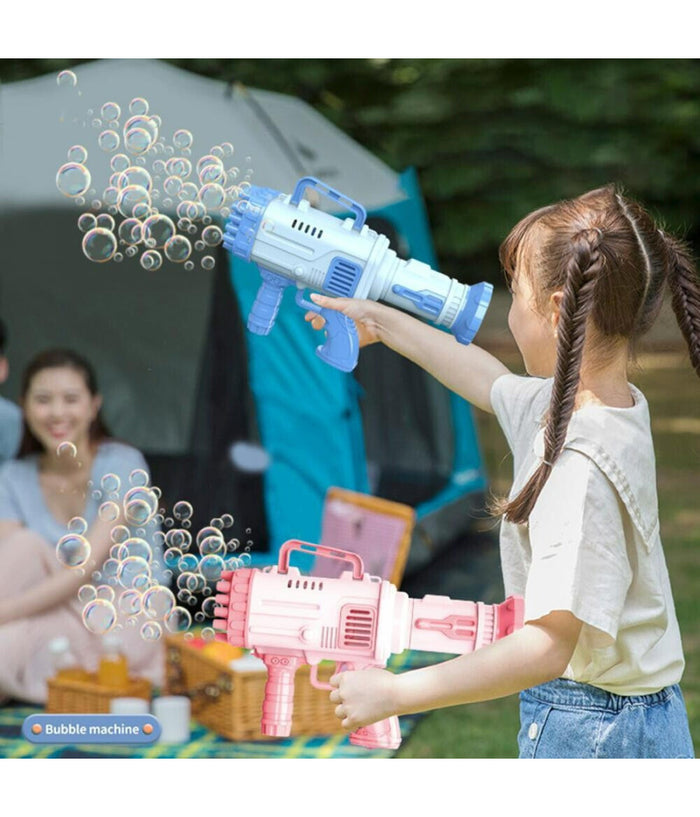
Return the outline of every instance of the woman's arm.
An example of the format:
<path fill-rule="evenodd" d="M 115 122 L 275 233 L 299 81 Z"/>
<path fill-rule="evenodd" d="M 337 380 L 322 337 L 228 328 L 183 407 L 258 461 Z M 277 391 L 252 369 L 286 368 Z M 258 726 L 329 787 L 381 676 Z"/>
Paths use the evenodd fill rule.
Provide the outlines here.
<path fill-rule="evenodd" d="M 344 727 L 351 731 L 394 715 L 401 715 L 503 697 L 561 676 L 565 670 L 576 646 L 582 623 L 569 611 L 556 611 L 526 625 L 514 633 L 488 646 L 445 662 L 400 674 L 377 669 L 340 673 L 333 676 L 329 682 L 336 688 L 330 694 L 331 701 L 337 703 L 336 712 Z"/>
<path fill-rule="evenodd" d="M 459 343 L 453 336 L 392 307 L 369 300 L 344 298 L 334 298 L 312 294 L 311 299 L 320 306 L 338 311 L 353 319 L 357 325 L 361 346 L 379 341 L 406 357 L 426 370 L 444 385 L 474 405 L 488 412 L 492 412 L 490 397 L 491 387 L 496 378 L 509 372 L 508 368 L 491 354 L 473 344 L 465 345 Z M 316 329 L 322 328 L 324 321 L 313 313 L 308 313 L 307 318 Z"/>
<path fill-rule="evenodd" d="M 24 527 L 22 523 L 18 521 L 9 519 L 0 520 L 0 539 Z"/>
<path fill-rule="evenodd" d="M 9 599 L 0 599 L 0 625 L 46 612 L 76 596 L 78 588 L 86 582 L 93 571 L 101 567 L 108 555 L 113 543 L 110 536 L 112 527 L 123 522 L 117 521 L 108 522 L 98 519 L 89 529 L 86 536 L 91 546 L 91 553 L 87 563 L 80 569 L 63 568 L 47 577 L 34 587 Z"/>

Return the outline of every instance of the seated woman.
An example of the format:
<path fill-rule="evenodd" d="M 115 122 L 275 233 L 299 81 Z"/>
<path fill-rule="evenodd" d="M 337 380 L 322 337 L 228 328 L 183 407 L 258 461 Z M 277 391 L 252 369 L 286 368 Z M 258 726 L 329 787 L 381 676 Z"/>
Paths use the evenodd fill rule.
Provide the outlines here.
<path fill-rule="evenodd" d="M 110 438 L 101 417 L 101 399 L 91 365 L 80 356 L 68 350 L 49 350 L 35 357 L 25 370 L 22 383 L 23 435 L 17 459 L 2 464 L 0 475 L 0 694 L 41 704 L 47 700 L 47 680 L 53 673 L 49 644 L 57 636 L 68 636 L 73 652 L 83 667 L 94 671 L 100 658 L 103 633 L 87 626 L 83 618 L 85 606 L 78 593 L 82 585 L 89 585 L 93 576 L 115 592 L 114 604 L 117 609 L 121 588 L 114 575 L 110 584 L 101 573 L 118 539 L 112 531 L 126 525 L 132 538 L 134 522 L 125 511 L 123 497 L 132 487 L 134 472 L 142 479 L 148 476 L 147 464 L 139 450 Z M 155 685 L 161 684 L 165 667 L 161 640 L 144 640 L 138 626 L 122 626 L 120 633 L 132 676 L 148 677 Z M 69 532 L 69 525 L 87 539 L 89 558 L 62 562 L 56 546 Z M 154 546 L 151 562 L 155 579 L 163 556 Z M 136 536 L 146 537 L 145 530 L 137 527 Z M 109 497 L 101 488 L 108 478 Z"/>

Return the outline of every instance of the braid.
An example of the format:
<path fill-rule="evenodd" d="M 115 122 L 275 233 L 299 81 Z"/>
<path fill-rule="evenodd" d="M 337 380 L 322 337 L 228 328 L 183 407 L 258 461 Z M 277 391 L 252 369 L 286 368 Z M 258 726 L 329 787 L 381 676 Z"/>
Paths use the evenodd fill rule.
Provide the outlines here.
<path fill-rule="evenodd" d="M 685 244 L 674 237 L 661 233 L 668 248 L 670 257 L 668 279 L 672 304 L 678 323 L 689 349 L 691 364 L 700 377 L 700 284 L 693 260 Z"/>
<path fill-rule="evenodd" d="M 544 459 L 516 498 L 505 507 L 505 517 L 508 521 L 520 524 L 525 524 L 542 490 L 563 447 L 570 419 L 573 414 L 578 387 L 586 333 L 587 320 L 591 310 L 596 282 L 605 261 L 600 250 L 601 234 L 598 229 L 588 229 L 580 232 L 571 239 L 572 248 L 566 270 L 566 278 L 560 312 L 556 365 L 547 423 L 544 436 Z"/>

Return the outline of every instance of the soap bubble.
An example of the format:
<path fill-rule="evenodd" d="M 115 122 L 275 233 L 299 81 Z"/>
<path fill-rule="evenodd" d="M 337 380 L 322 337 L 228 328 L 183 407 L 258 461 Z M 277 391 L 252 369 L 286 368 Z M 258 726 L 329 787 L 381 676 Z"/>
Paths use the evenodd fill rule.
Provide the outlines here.
<path fill-rule="evenodd" d="M 176 231 L 175 225 L 169 217 L 161 214 L 157 214 L 146 219 L 143 224 L 143 236 L 146 243 L 152 238 L 155 242 L 154 247 L 159 248 L 163 248 L 167 241 L 175 235 Z"/>
<path fill-rule="evenodd" d="M 212 182 L 204 184 L 199 192 L 199 200 L 204 207 L 210 212 L 214 211 L 221 207 L 224 203 L 226 196 L 224 188 L 218 183 Z"/>
<path fill-rule="evenodd" d="M 146 129 L 140 128 L 133 128 L 124 134 L 124 145 L 128 152 L 136 156 L 142 155 L 150 148 L 152 140 L 150 134 Z"/>
<path fill-rule="evenodd" d="M 219 604 L 215 597 L 209 597 L 202 602 L 201 610 L 205 617 L 210 619 L 214 617 L 214 610 Z"/>
<path fill-rule="evenodd" d="M 59 443 L 56 450 L 57 456 L 62 457 L 71 457 L 75 458 L 77 455 L 77 448 L 74 443 L 68 441 L 64 441 Z"/>
<path fill-rule="evenodd" d="M 150 212 L 151 202 L 151 198 L 147 189 L 140 185 L 130 185 L 121 189 L 117 203 L 118 209 L 122 215 L 128 218 L 137 215 L 136 208 L 140 206 L 145 206 L 146 212 Z"/>
<path fill-rule="evenodd" d="M 102 476 L 100 484 L 103 490 L 108 494 L 119 491 L 121 485 L 121 481 L 119 476 L 113 473 L 109 473 Z"/>
<path fill-rule="evenodd" d="M 68 531 L 74 534 L 83 535 L 87 532 L 88 524 L 84 518 L 80 516 L 75 516 L 70 519 L 67 525 Z"/>
<path fill-rule="evenodd" d="M 136 97 L 132 99 L 129 105 L 129 110 L 132 114 L 143 115 L 147 114 L 149 109 L 149 105 L 148 101 L 144 98 L 140 97 Z"/>
<path fill-rule="evenodd" d="M 162 256 L 156 250 L 147 250 L 141 255 L 140 263 L 143 268 L 147 270 L 155 270 L 161 267 L 162 263 Z"/>
<path fill-rule="evenodd" d="M 145 525 L 157 513 L 158 507 L 157 498 L 151 489 L 145 486 L 138 486 L 129 490 L 126 494 L 123 501 L 126 520 L 130 525 Z"/>
<path fill-rule="evenodd" d="M 188 550 L 191 544 L 192 538 L 191 534 L 189 531 L 182 529 L 170 529 L 165 535 L 165 542 L 168 547 L 176 548 L 182 551 Z"/>
<path fill-rule="evenodd" d="M 104 204 L 110 207 L 116 207 L 118 202 L 120 190 L 115 186 L 108 186 L 104 191 L 103 196 Z"/>
<path fill-rule="evenodd" d="M 114 219 L 110 214 L 106 213 L 100 213 L 96 218 L 96 226 L 110 231 L 113 231 L 115 227 L 115 223 Z"/>
<path fill-rule="evenodd" d="M 112 587 L 103 584 L 96 587 L 96 598 L 108 601 L 113 602 L 115 598 L 115 592 Z"/>
<path fill-rule="evenodd" d="M 224 527 L 231 527 L 234 523 L 234 519 L 232 515 L 230 514 L 223 514 L 221 518 L 223 523 Z"/>
<path fill-rule="evenodd" d="M 167 259 L 173 262 L 178 263 L 186 261 L 190 256 L 192 252 L 192 246 L 188 238 L 179 234 L 173 236 L 166 241 L 163 250 Z"/>
<path fill-rule="evenodd" d="M 163 183 L 163 190 L 170 196 L 177 196 L 182 186 L 182 179 L 176 175 L 169 175 Z"/>
<path fill-rule="evenodd" d="M 78 590 L 77 597 L 80 602 L 84 604 L 88 603 L 96 598 L 96 591 L 94 586 L 90 584 L 86 584 L 81 586 Z"/>
<path fill-rule="evenodd" d="M 181 181 L 188 178 L 192 171 L 192 164 L 187 158 L 181 157 L 174 157 L 167 160 L 165 167 L 165 172 L 171 177 L 179 178 Z M 170 194 L 175 195 L 177 191 Z"/>
<path fill-rule="evenodd" d="M 192 617 L 190 612 L 185 608 L 177 605 L 166 617 L 164 623 L 167 630 L 172 633 L 182 633 L 188 630 L 192 624 Z"/>
<path fill-rule="evenodd" d="M 140 631 L 142 638 L 147 641 L 156 641 L 160 639 L 162 635 L 162 627 L 158 622 L 148 621 L 143 624 Z"/>
<path fill-rule="evenodd" d="M 142 595 L 136 590 L 124 590 L 120 596 L 118 605 L 121 612 L 127 615 L 137 615 L 141 612 L 142 606 Z"/>
<path fill-rule="evenodd" d="M 68 161 L 84 165 L 87 160 L 88 156 L 87 149 L 81 145 L 73 145 L 68 150 L 67 155 Z"/>
<path fill-rule="evenodd" d="M 224 142 L 221 146 L 225 155 L 228 156 L 233 155 L 234 151 L 234 147 L 232 143 L 228 142 Z"/>
<path fill-rule="evenodd" d="M 129 482 L 132 486 L 141 487 L 148 486 L 150 479 L 148 472 L 143 469 L 139 468 L 132 470 L 129 476 Z"/>
<path fill-rule="evenodd" d="M 197 163 L 196 168 L 197 175 L 201 183 L 204 184 L 211 182 L 217 182 L 225 178 L 225 171 L 222 160 L 215 155 L 209 154 L 200 158 Z"/>
<path fill-rule="evenodd" d="M 215 264 L 215 260 L 213 256 L 208 255 L 201 258 L 201 264 L 202 268 L 209 270 L 214 268 Z"/>
<path fill-rule="evenodd" d="M 98 144 L 101 149 L 106 152 L 112 152 L 118 148 L 120 143 L 120 138 L 118 133 L 113 130 L 105 130 L 98 136 Z"/>
<path fill-rule="evenodd" d="M 191 132 L 185 129 L 178 129 L 174 134 L 172 140 L 174 146 L 179 149 L 188 148 L 192 146 L 193 142 L 193 136 Z"/>
<path fill-rule="evenodd" d="M 155 619 L 164 619 L 173 609 L 176 605 L 176 600 L 174 595 L 168 588 L 157 585 L 144 592 L 142 603 L 143 610 L 148 617 Z"/>
<path fill-rule="evenodd" d="M 64 195 L 71 198 L 83 196 L 90 187 L 91 177 L 89 170 L 82 164 L 75 162 L 69 162 L 62 165 L 57 172 L 56 183 L 58 190 Z"/>
<path fill-rule="evenodd" d="M 118 572 L 117 577 L 120 584 L 127 589 L 137 588 L 138 589 L 145 588 L 150 581 L 151 577 L 151 572 L 149 564 L 146 560 L 138 556 L 129 556 L 121 562 Z"/>
<path fill-rule="evenodd" d="M 73 568 L 81 567 L 86 564 L 90 556 L 91 550 L 90 543 L 81 535 L 74 533 L 70 533 L 60 538 L 56 546 L 56 555 L 58 560 L 64 567 Z"/>
<path fill-rule="evenodd" d="M 99 516 L 103 521 L 112 522 L 118 520 L 120 513 L 120 509 L 117 503 L 113 501 L 105 501 L 99 508 Z"/>
<path fill-rule="evenodd" d="M 202 556 L 220 553 L 226 551 L 226 545 L 223 536 L 210 535 L 202 539 L 199 543 L 199 549 Z"/>
<path fill-rule="evenodd" d="M 83 239 L 82 244 L 83 251 L 86 257 L 93 262 L 102 263 L 110 260 L 114 255 L 117 249 L 117 239 L 111 231 L 103 228 L 96 227 L 86 233 Z"/>
<path fill-rule="evenodd" d="M 205 227 L 202 231 L 201 238 L 205 245 L 210 246 L 216 246 L 221 243 L 223 237 L 222 230 L 216 225 L 212 225 Z"/>
<path fill-rule="evenodd" d="M 112 528 L 110 535 L 111 540 L 116 544 L 121 544 L 128 540 L 131 536 L 131 530 L 125 525 L 117 525 Z"/>
<path fill-rule="evenodd" d="M 118 120 L 121 113 L 120 107 L 117 103 L 111 102 L 107 102 L 102 105 L 100 113 L 103 119 L 108 122 L 112 122 Z"/>
<path fill-rule="evenodd" d="M 62 70 L 57 76 L 57 85 L 60 87 L 75 87 L 77 84 L 77 78 L 76 74 L 72 71 L 68 70 Z"/>
<path fill-rule="evenodd" d="M 173 507 L 173 515 L 175 519 L 182 520 L 189 519 L 193 513 L 193 507 L 188 501 L 177 501 Z"/>
<path fill-rule="evenodd" d="M 120 174 L 117 185 L 121 189 L 131 186 L 138 186 L 150 191 L 153 185 L 151 175 L 146 168 L 130 165 Z"/>
<path fill-rule="evenodd" d="M 152 552 L 150 544 L 144 539 L 139 536 L 132 536 L 121 543 L 119 552 L 121 560 L 126 560 L 127 558 L 136 557 L 147 563 L 152 562 Z"/>
<path fill-rule="evenodd" d="M 184 576 L 186 577 L 196 571 L 198 567 L 199 561 L 195 555 L 191 554 L 184 554 L 178 562 L 177 568 L 181 573 L 180 580 Z M 186 583 L 186 578 L 182 581 Z M 184 585 L 178 585 L 183 587 Z"/>
<path fill-rule="evenodd" d="M 121 242 L 130 245 L 138 244 L 142 239 L 142 223 L 137 219 L 132 217 L 123 220 L 120 224 L 118 230 L 118 235 Z"/>
<path fill-rule="evenodd" d="M 131 164 L 129 157 L 124 154 L 115 154 L 110 161 L 110 166 L 113 171 L 117 173 L 122 173 L 128 169 Z"/>
<path fill-rule="evenodd" d="M 196 544 L 200 547 L 203 541 L 208 538 L 213 536 L 223 540 L 223 535 L 220 529 L 211 525 L 210 526 L 206 526 L 200 529 L 196 536 Z"/>
<path fill-rule="evenodd" d="M 218 555 L 214 554 L 210 554 L 203 557 L 199 565 L 199 570 L 202 576 L 208 581 L 217 581 L 221 578 L 221 574 L 225 567 L 224 560 Z"/>
<path fill-rule="evenodd" d="M 84 624 L 89 631 L 95 634 L 103 634 L 111 630 L 116 622 L 117 614 L 113 604 L 109 601 L 98 598 L 88 603 L 83 609 L 82 618 Z"/>
<path fill-rule="evenodd" d="M 86 212 L 79 217 L 77 222 L 79 230 L 84 233 L 95 227 L 97 223 L 96 218 L 92 213 Z"/>

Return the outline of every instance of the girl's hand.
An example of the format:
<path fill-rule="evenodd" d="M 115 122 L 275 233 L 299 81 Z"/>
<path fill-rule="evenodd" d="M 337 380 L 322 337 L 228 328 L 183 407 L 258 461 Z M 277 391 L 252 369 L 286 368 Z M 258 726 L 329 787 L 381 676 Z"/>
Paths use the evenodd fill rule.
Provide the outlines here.
<path fill-rule="evenodd" d="M 349 731 L 354 731 L 361 727 L 384 720 L 396 714 L 397 699 L 396 684 L 397 676 L 387 670 L 374 668 L 370 669 L 337 673 L 330 678 L 330 684 L 335 687 L 330 694 L 331 702 L 337 703 L 335 714 L 341 721 L 343 727 Z"/>
<path fill-rule="evenodd" d="M 381 328 L 380 324 L 381 310 L 387 308 L 371 300 L 335 297 L 328 297 L 314 293 L 310 295 L 312 301 L 322 307 L 340 312 L 354 320 L 358 332 L 359 346 L 362 347 L 377 342 L 381 340 L 380 334 Z M 311 324 L 315 330 L 322 330 L 325 324 L 325 319 L 316 313 L 310 311 L 305 314 L 305 320 Z"/>

